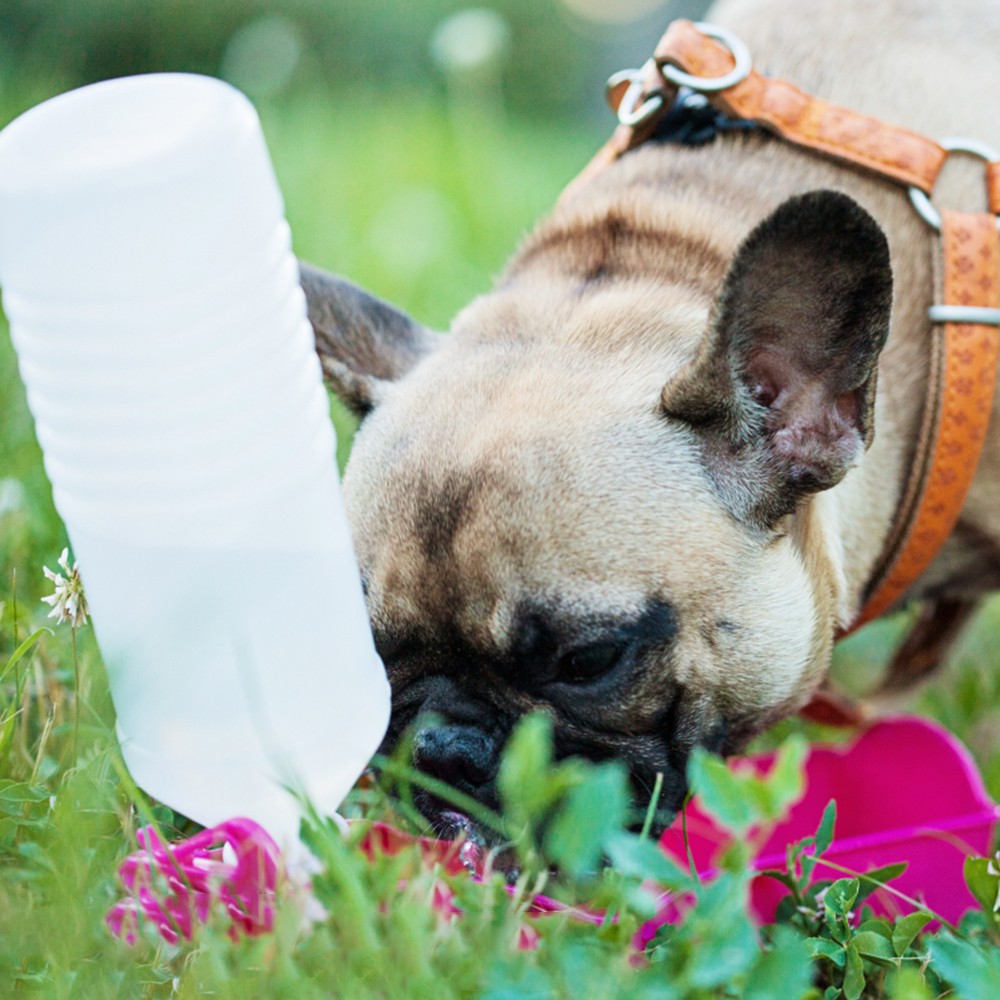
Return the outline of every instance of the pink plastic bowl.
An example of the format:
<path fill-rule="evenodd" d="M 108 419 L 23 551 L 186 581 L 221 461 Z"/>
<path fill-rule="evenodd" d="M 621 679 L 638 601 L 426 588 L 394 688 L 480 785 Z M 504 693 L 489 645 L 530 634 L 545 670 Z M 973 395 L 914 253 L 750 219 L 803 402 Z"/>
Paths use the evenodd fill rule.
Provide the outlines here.
<path fill-rule="evenodd" d="M 964 884 L 963 865 L 966 856 L 989 854 L 998 813 L 967 750 L 955 738 L 933 722 L 911 717 L 884 719 L 870 726 L 850 746 L 813 748 L 806 761 L 806 794 L 764 842 L 754 863 L 756 871 L 785 867 L 785 846 L 815 834 L 828 801 L 837 799 L 837 816 L 834 840 L 824 857 L 839 866 L 861 873 L 885 865 L 906 861 L 906 871 L 890 883 L 897 891 L 918 900 L 948 921 L 956 921 L 976 902 Z M 693 801 L 687 812 L 688 837 L 695 865 L 701 873 L 708 874 L 727 838 Z M 752 906 L 761 921 L 771 920 L 786 889 L 773 878 L 756 877 L 752 886 Z M 880 889 L 868 901 L 876 913 L 891 916 L 914 909 L 894 894 Z M 682 863 L 686 853 L 679 820 L 664 833 L 661 844 L 666 852 Z M 735 763 L 765 772 L 774 760 L 771 754 Z M 816 880 L 839 879 L 845 874 L 819 862 L 813 876 Z"/>

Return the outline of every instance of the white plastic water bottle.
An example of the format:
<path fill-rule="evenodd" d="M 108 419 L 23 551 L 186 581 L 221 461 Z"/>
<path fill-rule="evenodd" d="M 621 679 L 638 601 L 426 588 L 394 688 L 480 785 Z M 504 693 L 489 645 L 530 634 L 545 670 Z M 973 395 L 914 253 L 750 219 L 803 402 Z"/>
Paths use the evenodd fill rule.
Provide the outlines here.
<path fill-rule="evenodd" d="M 0 285 L 54 497 L 78 559 L 108 672 L 124 757 L 140 787 L 206 826 L 239 815 L 256 819 L 287 847 L 294 843 L 301 811 L 290 787 L 324 812 L 335 811 L 381 741 L 388 719 L 390 692 L 372 641 L 335 471 L 333 430 L 280 196 L 255 111 L 241 93 L 211 78 L 172 74 L 119 79 L 64 94 L 22 115 L 0 134 Z"/>

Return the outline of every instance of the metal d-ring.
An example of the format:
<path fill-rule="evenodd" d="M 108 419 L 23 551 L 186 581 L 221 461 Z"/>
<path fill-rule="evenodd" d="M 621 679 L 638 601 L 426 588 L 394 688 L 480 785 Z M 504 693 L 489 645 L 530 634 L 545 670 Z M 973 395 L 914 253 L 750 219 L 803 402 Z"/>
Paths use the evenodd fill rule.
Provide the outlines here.
<path fill-rule="evenodd" d="M 951 137 L 940 141 L 939 145 L 948 152 L 960 152 L 976 156 L 987 162 L 1000 161 L 1000 153 L 987 144 L 975 139 L 964 137 Z M 925 192 L 914 186 L 909 186 L 908 192 L 911 203 L 921 218 L 936 230 L 940 231 L 942 226 L 941 216 Z M 1000 218 L 996 221 L 1000 227 Z"/>
<path fill-rule="evenodd" d="M 658 71 L 655 60 L 651 58 L 639 70 L 625 70 L 615 74 L 608 80 L 607 87 L 609 91 L 627 80 L 629 84 L 618 106 L 617 115 L 620 123 L 628 127 L 638 126 L 660 110 L 665 102 L 661 92 L 655 91 L 642 100 L 645 90 L 645 81 L 653 73 Z"/>
<path fill-rule="evenodd" d="M 718 77 L 699 77 L 685 72 L 668 63 L 660 65 L 660 71 L 666 79 L 679 86 L 686 86 L 698 92 L 714 92 L 726 89 L 740 82 L 748 76 L 752 68 L 752 57 L 749 50 L 739 37 L 725 29 L 705 22 L 696 22 L 694 26 L 704 34 L 716 40 L 726 47 L 734 59 L 735 63 L 734 69 L 728 73 Z"/>
<path fill-rule="evenodd" d="M 748 76 L 752 68 L 752 57 L 746 45 L 733 33 L 705 22 L 696 22 L 695 27 L 727 48 L 736 63 L 733 70 L 719 77 L 698 77 L 680 70 L 668 63 L 658 64 L 654 56 L 639 70 L 625 70 L 615 74 L 607 81 L 608 92 L 628 81 L 628 87 L 616 109 L 620 124 L 630 127 L 641 125 L 662 109 L 665 102 L 664 95 L 659 91 L 646 92 L 645 83 L 657 73 L 675 85 L 687 87 L 696 92 L 707 93 L 726 89 L 740 82 Z"/>

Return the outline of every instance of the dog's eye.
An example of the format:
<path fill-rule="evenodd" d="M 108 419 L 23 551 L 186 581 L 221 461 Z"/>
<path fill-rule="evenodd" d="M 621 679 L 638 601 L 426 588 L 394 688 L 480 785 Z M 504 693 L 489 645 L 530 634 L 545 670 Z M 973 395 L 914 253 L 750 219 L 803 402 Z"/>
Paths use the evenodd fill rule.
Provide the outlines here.
<path fill-rule="evenodd" d="M 611 670 L 618 662 L 627 646 L 621 643 L 604 643 L 576 649 L 562 657 L 557 664 L 557 681 L 565 683 L 584 683 L 595 679 Z"/>

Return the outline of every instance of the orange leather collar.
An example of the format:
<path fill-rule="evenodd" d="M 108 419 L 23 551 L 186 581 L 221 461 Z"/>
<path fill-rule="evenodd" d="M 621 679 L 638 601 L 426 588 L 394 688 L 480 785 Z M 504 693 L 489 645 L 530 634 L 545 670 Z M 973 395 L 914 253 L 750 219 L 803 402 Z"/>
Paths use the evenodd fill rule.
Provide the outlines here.
<path fill-rule="evenodd" d="M 931 307 L 933 365 L 925 411 L 925 430 L 915 470 L 880 565 L 869 588 L 865 603 L 851 630 L 857 630 L 897 604 L 912 583 L 923 574 L 956 525 L 977 468 L 991 415 L 1000 347 L 1000 329 L 996 324 L 971 322 L 979 308 L 986 317 L 991 311 L 1000 319 L 1000 235 L 995 217 L 985 213 L 944 212 L 941 233 L 942 286 L 940 304 Z"/>
<path fill-rule="evenodd" d="M 945 140 L 940 142 L 810 96 L 786 81 L 763 76 L 752 68 L 749 52 L 735 36 L 712 26 L 678 19 L 670 25 L 644 68 L 611 77 L 607 95 L 621 122 L 612 137 L 562 195 L 566 198 L 625 152 L 646 141 L 669 110 L 681 85 L 702 93 L 713 107 L 731 117 L 756 123 L 793 144 L 851 163 L 907 187 L 918 211 L 941 235 L 939 300 L 932 310 L 932 364 L 917 462 L 861 610 L 846 635 L 897 605 L 931 562 L 956 525 L 976 471 L 992 407 L 1000 343 L 1000 156 L 973 140 Z M 937 213 L 927 199 L 951 150 L 972 153 L 984 159 L 988 213 Z M 969 607 L 944 602 L 921 621 L 904 647 L 912 657 L 916 640 L 930 649 L 969 615 Z M 820 694 L 805 713 L 827 722 L 854 723 L 862 717 L 855 706 L 830 689 Z M 899 687 L 915 673 L 912 666 L 900 665 L 897 658 L 883 687 Z"/>

